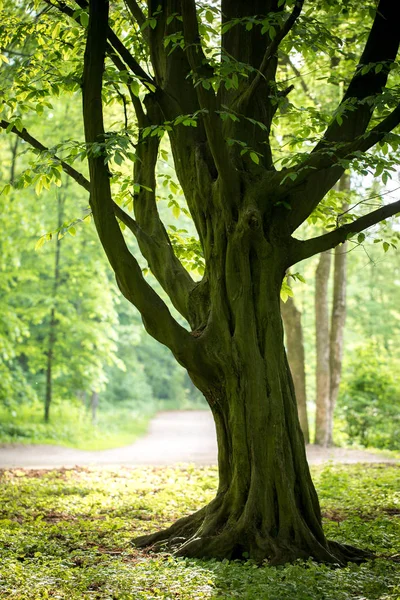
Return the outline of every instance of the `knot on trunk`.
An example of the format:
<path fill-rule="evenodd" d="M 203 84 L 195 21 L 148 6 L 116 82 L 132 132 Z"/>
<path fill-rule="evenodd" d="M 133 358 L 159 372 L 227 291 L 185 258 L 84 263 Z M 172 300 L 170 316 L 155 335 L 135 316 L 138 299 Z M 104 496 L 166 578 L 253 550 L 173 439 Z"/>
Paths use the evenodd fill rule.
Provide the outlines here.
<path fill-rule="evenodd" d="M 246 224 L 250 230 L 256 230 L 260 229 L 262 222 L 261 214 L 258 210 L 254 208 L 250 208 L 245 211 L 244 215 L 244 219 Z"/>

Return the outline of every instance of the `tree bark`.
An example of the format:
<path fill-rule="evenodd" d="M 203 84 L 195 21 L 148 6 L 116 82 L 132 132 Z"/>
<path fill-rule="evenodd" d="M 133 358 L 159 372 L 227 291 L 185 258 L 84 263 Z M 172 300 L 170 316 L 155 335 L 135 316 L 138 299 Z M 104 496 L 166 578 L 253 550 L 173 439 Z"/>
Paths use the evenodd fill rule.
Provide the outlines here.
<path fill-rule="evenodd" d="M 327 446 L 329 434 L 330 387 L 330 365 L 329 342 L 329 317 L 328 294 L 328 286 L 331 263 L 331 252 L 327 252 L 321 253 L 315 276 L 315 315 L 316 337 L 316 406 L 315 429 L 315 443 L 322 446 Z"/>
<path fill-rule="evenodd" d="M 295 390 L 299 418 L 306 445 L 309 443 L 309 431 L 307 409 L 306 380 L 305 369 L 305 359 L 301 313 L 297 308 L 293 299 L 289 297 L 286 302 L 281 302 L 281 311 L 287 343 L 286 346 L 287 355 Z"/>
<path fill-rule="evenodd" d="M 53 306 L 50 313 L 49 331 L 48 340 L 47 356 L 46 379 L 46 385 L 44 409 L 44 421 L 48 424 L 50 416 L 50 408 L 52 401 L 52 386 L 53 372 L 54 352 L 57 336 L 56 299 L 60 281 L 61 240 L 57 234 L 56 240 L 53 287 L 52 294 Z M 64 207 L 64 197 L 59 194 L 57 198 L 58 208 L 58 228 L 62 227 Z"/>
<path fill-rule="evenodd" d="M 346 298 L 347 276 L 347 259 L 348 243 L 346 242 L 335 248 L 334 261 L 333 290 L 333 300 L 331 320 L 330 343 L 330 395 L 328 425 L 328 445 L 333 445 L 333 422 L 334 412 L 338 395 L 341 378 L 344 341 L 344 330 L 346 318 Z M 344 174 L 339 183 L 339 191 L 345 192 L 350 190 L 350 175 Z M 342 211 L 345 212 L 348 208 L 348 203 L 344 201 Z"/>

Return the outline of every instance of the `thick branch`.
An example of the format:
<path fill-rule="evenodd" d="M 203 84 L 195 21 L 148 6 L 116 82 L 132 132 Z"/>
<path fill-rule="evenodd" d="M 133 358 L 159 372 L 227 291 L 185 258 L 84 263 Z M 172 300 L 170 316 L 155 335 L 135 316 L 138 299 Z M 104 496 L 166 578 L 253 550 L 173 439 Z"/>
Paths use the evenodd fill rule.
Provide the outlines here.
<path fill-rule="evenodd" d="M 291 13 L 275 36 L 271 41 L 266 50 L 257 74 L 250 85 L 240 99 L 238 103 L 238 110 L 242 110 L 251 100 L 257 90 L 258 87 L 264 78 L 270 62 L 277 52 L 280 44 L 293 27 L 303 8 L 304 0 L 296 0 L 294 7 Z"/>
<path fill-rule="evenodd" d="M 289 227 L 292 232 L 310 215 L 326 193 L 336 182 L 345 170 L 340 166 L 333 166 L 337 159 L 349 157 L 355 151 L 365 151 L 370 148 L 399 123 L 399 113 L 398 108 L 379 125 L 371 130 L 370 134 L 364 135 L 374 110 L 376 97 L 381 94 L 386 84 L 391 64 L 396 59 L 400 38 L 400 30 L 398 26 L 399 8 L 396 2 L 389 0 L 380 0 L 377 10 L 376 16 L 358 66 L 338 109 L 342 120 L 333 119 L 323 137 L 306 160 L 297 167 L 299 175 L 293 183 L 289 184 L 286 200 L 292 207 L 289 217 Z M 367 73 L 362 74 L 362 66 L 371 65 Z M 375 64 L 381 64 L 382 68 L 377 74 Z"/>
<path fill-rule="evenodd" d="M 207 90 L 201 83 L 196 87 L 196 91 L 200 108 L 204 110 L 203 120 L 210 148 L 218 173 L 223 176 L 225 174 L 229 179 L 233 176 L 226 144 L 224 141 L 222 133 L 222 122 L 217 113 L 218 108 L 216 95 L 211 85 Z M 198 79 L 212 77 L 212 70 L 204 54 L 201 46 L 196 13 L 196 6 L 194 0 L 182 0 L 181 4 L 182 10 L 185 45 L 185 50 L 190 66 Z"/>
<path fill-rule="evenodd" d="M 356 234 L 388 218 L 400 213 L 400 200 L 382 207 L 376 210 L 334 230 L 326 234 L 303 241 L 293 239 L 294 243 L 292 247 L 291 258 L 290 264 L 294 264 L 321 252 L 331 249 L 347 240 L 349 236 Z"/>
<path fill-rule="evenodd" d="M 107 167 L 104 163 L 104 156 L 91 153 L 91 144 L 104 141 L 104 130 L 101 91 L 108 31 L 108 0 L 89 0 L 89 23 L 84 62 L 83 85 L 83 113 L 85 129 L 85 137 L 89 148 L 88 157 L 91 185 L 91 193 L 90 202 L 97 231 L 110 263 L 116 274 L 118 285 L 123 293 L 141 312 L 145 326 L 151 335 L 172 349 L 177 358 L 183 362 L 185 349 L 191 353 L 190 349 L 193 345 L 191 335 L 174 320 L 165 304 L 144 279 L 141 269 L 127 247 L 115 216 Z"/>
<path fill-rule="evenodd" d="M 359 137 L 366 129 L 375 107 L 374 97 L 381 94 L 386 84 L 390 69 L 390 64 L 395 60 L 398 50 L 400 39 L 400 30 L 398 26 L 399 12 L 398 4 L 390 0 L 380 0 L 377 8 L 376 15 L 358 66 L 339 106 L 348 105 L 343 114 L 341 124 L 334 118 L 326 131 L 322 140 L 316 147 L 315 152 L 330 143 L 349 141 Z M 367 65 L 371 67 L 366 73 L 362 74 L 362 67 Z M 378 73 L 375 68 L 375 64 L 381 64 L 382 68 Z M 372 102 L 366 102 L 366 98 L 371 98 Z"/>
<path fill-rule="evenodd" d="M 134 208 L 136 219 L 141 229 L 146 232 L 146 239 L 142 236 L 137 237 L 140 249 L 147 259 L 150 269 L 169 296 L 176 309 L 190 322 L 190 318 L 188 306 L 190 292 L 195 288 L 195 283 L 175 255 L 167 232 L 159 216 L 156 199 L 156 178 L 155 173 L 160 139 L 156 136 L 147 136 L 144 140 L 140 132 L 137 147 L 137 159 L 135 163 L 134 176 L 135 182 L 141 186 L 139 192 L 135 195 Z M 151 112 L 150 104 L 147 109 Z"/>
<path fill-rule="evenodd" d="M 137 22 L 140 28 L 141 27 L 142 27 L 146 19 L 145 15 L 144 14 L 136 1 L 137 0 L 125 0 L 126 4 L 128 7 L 132 15 Z"/>

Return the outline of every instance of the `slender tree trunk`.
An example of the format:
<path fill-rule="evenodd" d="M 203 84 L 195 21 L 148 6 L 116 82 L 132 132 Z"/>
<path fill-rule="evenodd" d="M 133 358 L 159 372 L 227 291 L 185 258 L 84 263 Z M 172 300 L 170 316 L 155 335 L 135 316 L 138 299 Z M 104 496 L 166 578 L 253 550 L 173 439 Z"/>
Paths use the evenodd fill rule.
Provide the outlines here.
<path fill-rule="evenodd" d="M 346 316 L 346 298 L 347 276 L 347 257 L 348 245 L 346 241 L 344 244 L 336 247 L 334 258 L 333 297 L 330 338 L 330 396 L 328 426 L 328 445 L 333 445 L 333 418 L 341 380 L 344 339 L 344 331 Z M 339 183 L 339 191 L 346 191 L 350 190 L 350 178 L 347 174 L 343 175 Z M 343 203 L 343 211 L 348 210 L 348 203 Z"/>
<path fill-rule="evenodd" d="M 47 356 L 46 379 L 45 404 L 44 407 L 44 419 L 46 423 L 49 422 L 50 414 L 50 408 L 52 401 L 52 383 L 53 373 L 54 351 L 57 335 L 56 301 L 60 280 L 61 239 L 57 236 L 56 240 L 53 287 L 52 293 L 53 305 L 50 313 L 50 317 L 48 341 Z M 58 201 L 58 227 L 61 227 L 63 220 L 63 216 L 64 198 L 59 194 L 57 199 Z"/>
<path fill-rule="evenodd" d="M 99 402 L 99 396 L 98 392 L 94 391 L 92 391 L 90 403 L 92 424 L 95 425 L 97 421 L 97 410 Z"/>
<path fill-rule="evenodd" d="M 315 429 L 315 443 L 322 446 L 327 446 L 329 435 L 330 387 L 329 320 L 328 289 L 329 278 L 331 263 L 331 251 L 321 253 L 315 277 L 315 314 L 316 336 L 316 406 Z"/>
<path fill-rule="evenodd" d="M 301 313 L 297 308 L 293 299 L 289 297 L 286 302 L 281 302 L 281 313 L 283 320 L 287 344 L 286 344 L 288 360 L 293 380 L 296 395 L 299 418 L 301 427 L 304 437 L 305 443 L 309 444 L 309 431 L 307 409 L 305 365 L 305 359 Z"/>

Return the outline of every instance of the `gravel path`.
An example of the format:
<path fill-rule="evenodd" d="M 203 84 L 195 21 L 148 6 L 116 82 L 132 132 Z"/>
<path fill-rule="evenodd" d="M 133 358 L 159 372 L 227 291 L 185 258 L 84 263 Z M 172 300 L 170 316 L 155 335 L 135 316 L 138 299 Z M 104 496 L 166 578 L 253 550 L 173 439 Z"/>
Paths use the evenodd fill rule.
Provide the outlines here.
<path fill-rule="evenodd" d="M 96 451 L 85 451 L 50 445 L 9 445 L 0 447 L 0 468 L 58 468 L 62 467 L 123 465 L 128 466 L 155 465 L 153 466 L 172 465 L 179 463 L 194 463 L 200 465 L 216 464 L 217 449 L 214 425 L 210 411 L 172 411 L 158 413 L 151 422 L 148 433 L 132 445 L 110 450 Z M 310 464 L 319 464 L 329 461 L 344 463 L 371 462 L 397 462 L 382 456 L 363 451 L 341 448 L 333 448 L 325 449 L 311 445 L 306 448 Z"/>

